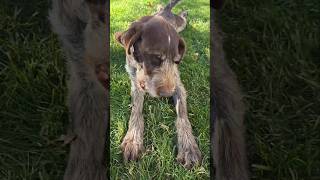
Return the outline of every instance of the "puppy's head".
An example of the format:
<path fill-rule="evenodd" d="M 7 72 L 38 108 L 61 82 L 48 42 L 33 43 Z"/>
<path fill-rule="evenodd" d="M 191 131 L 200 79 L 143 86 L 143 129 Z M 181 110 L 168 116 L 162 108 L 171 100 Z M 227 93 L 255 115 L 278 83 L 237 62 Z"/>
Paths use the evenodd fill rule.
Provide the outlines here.
<path fill-rule="evenodd" d="M 170 96 L 175 92 L 177 79 L 179 76 L 177 66 L 181 61 L 186 50 L 186 46 L 184 41 L 178 34 L 172 26 L 161 17 L 157 16 L 147 16 L 132 24 L 128 30 L 124 32 L 119 32 L 115 35 L 118 42 L 125 48 L 128 61 L 128 63 L 136 68 L 136 86 L 141 90 L 146 91 L 151 95 L 156 97 L 161 96 Z"/>

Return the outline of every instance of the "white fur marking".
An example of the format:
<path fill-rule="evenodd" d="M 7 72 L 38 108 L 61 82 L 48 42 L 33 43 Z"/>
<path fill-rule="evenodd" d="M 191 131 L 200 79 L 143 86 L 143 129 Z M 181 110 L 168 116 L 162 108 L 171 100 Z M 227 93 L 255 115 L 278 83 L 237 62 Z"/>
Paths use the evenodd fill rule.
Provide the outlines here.
<path fill-rule="evenodd" d="M 178 119 L 180 116 L 179 110 L 180 108 L 180 99 L 177 99 L 176 102 L 176 112 Z"/>

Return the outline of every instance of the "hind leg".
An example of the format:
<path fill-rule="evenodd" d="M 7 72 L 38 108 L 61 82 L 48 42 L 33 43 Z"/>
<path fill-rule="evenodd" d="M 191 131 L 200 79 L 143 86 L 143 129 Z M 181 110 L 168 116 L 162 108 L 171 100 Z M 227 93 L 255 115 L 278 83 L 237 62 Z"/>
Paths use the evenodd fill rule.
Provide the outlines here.
<path fill-rule="evenodd" d="M 182 11 L 177 15 L 175 15 L 176 26 L 176 30 L 178 33 L 182 31 L 186 28 L 187 23 L 187 19 L 188 13 L 185 9 L 184 11 Z"/>
<path fill-rule="evenodd" d="M 188 15 L 188 14 L 187 10 L 183 10 L 185 11 L 181 11 L 178 15 L 183 18 L 186 19 Z"/>

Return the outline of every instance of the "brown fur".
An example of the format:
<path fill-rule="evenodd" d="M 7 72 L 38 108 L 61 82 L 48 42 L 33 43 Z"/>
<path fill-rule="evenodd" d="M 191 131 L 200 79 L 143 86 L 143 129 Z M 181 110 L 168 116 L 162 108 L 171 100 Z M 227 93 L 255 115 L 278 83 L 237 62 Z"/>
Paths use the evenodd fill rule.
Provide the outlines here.
<path fill-rule="evenodd" d="M 126 50 L 128 64 L 136 69 L 137 77 L 137 87 L 148 92 L 154 96 L 172 96 L 176 85 L 177 64 L 180 63 L 185 52 L 185 41 L 179 36 L 175 30 L 165 19 L 160 16 L 147 16 L 133 23 L 126 32 L 120 33 L 116 33 L 116 38 Z"/>
<path fill-rule="evenodd" d="M 173 0 L 165 7 L 160 6 L 158 7 L 158 11 L 155 15 L 161 16 L 166 19 L 166 21 L 172 25 L 176 30 L 178 33 L 185 29 L 185 28 L 187 24 L 187 19 L 186 21 L 187 15 L 187 11 L 182 11 L 177 15 L 172 13 L 171 10 L 180 0 Z"/>
<path fill-rule="evenodd" d="M 108 101 L 107 103 L 108 86 L 107 82 L 108 76 L 107 64 L 108 56 L 106 18 L 106 0 L 89 0 L 53 0 L 49 18 L 52 25 L 52 29 L 58 36 L 65 54 L 69 76 L 68 83 L 68 104 L 70 121 L 68 134 L 65 137 L 65 142 L 70 144 L 70 151 L 64 177 L 65 180 L 107 180 L 106 154 L 105 147 L 107 139 L 106 133 L 108 128 Z"/>
<path fill-rule="evenodd" d="M 249 179 L 247 167 L 247 159 L 244 136 L 245 128 L 243 124 L 244 118 L 244 105 L 242 101 L 242 94 L 238 83 L 234 73 L 227 63 L 225 57 L 221 32 L 218 28 L 214 20 L 212 18 L 211 23 L 213 26 L 211 39 L 213 63 L 211 65 L 212 80 L 211 81 L 211 108 L 212 106 L 211 115 L 211 120 L 214 127 L 211 130 L 211 143 L 213 152 L 212 155 L 216 171 L 216 179 L 221 180 L 245 180 Z M 218 1 L 215 7 L 221 7 L 222 1 Z"/>

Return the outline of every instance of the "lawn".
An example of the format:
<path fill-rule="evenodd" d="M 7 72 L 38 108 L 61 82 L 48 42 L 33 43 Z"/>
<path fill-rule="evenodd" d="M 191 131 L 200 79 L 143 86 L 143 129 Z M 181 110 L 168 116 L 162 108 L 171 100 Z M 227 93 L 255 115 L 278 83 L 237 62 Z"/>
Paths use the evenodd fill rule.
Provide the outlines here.
<path fill-rule="evenodd" d="M 118 31 L 123 31 L 127 29 L 130 23 L 142 16 L 153 14 L 156 10 L 158 4 L 165 4 L 169 1 L 145 0 L 130 1 L 120 0 L 113 0 L 110 4 L 111 50 L 111 95 L 111 128 L 110 132 L 111 140 L 111 179 L 209 179 L 209 93 L 209 40 L 210 26 L 209 19 L 210 9 L 208 0 L 202 0 L 195 4 L 189 1 L 182 1 L 173 11 L 177 13 L 186 8 L 189 14 L 189 20 L 186 30 L 181 33 L 187 44 L 187 53 L 180 66 L 181 78 L 188 92 L 188 102 L 189 118 L 193 127 L 194 134 L 198 140 L 200 149 L 203 155 L 203 162 L 202 166 L 196 168 L 191 171 L 187 171 L 175 161 L 176 156 L 175 109 L 166 98 L 160 98 L 158 99 L 147 96 L 144 105 L 145 130 L 144 137 L 144 143 L 146 150 L 139 162 L 133 162 L 124 164 L 120 147 L 121 141 L 126 132 L 130 113 L 130 81 L 124 67 L 125 63 L 125 52 L 122 47 L 115 42 L 113 34 Z"/>
<path fill-rule="evenodd" d="M 303 1 L 291 0 L 284 1 L 280 0 L 263 1 L 259 0 L 244 1 L 230 0 L 225 5 L 218 17 L 225 35 L 225 48 L 228 60 L 237 74 L 243 90 L 247 107 L 246 121 L 249 162 L 252 179 L 307 180 L 320 179 L 320 89 L 320 7 L 320 0 L 307 0 Z"/>
<path fill-rule="evenodd" d="M 0 179 L 19 179 L 23 180 L 40 179 L 61 179 L 64 171 L 68 149 L 59 142 L 55 141 L 60 135 L 66 132 L 66 125 L 68 120 L 67 109 L 65 105 L 66 88 L 65 79 L 66 75 L 65 64 L 57 39 L 51 32 L 47 19 L 48 1 L 40 1 L 34 0 L 30 1 L 10 0 L 0 1 L 0 95 Z"/>

